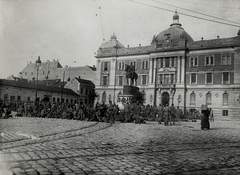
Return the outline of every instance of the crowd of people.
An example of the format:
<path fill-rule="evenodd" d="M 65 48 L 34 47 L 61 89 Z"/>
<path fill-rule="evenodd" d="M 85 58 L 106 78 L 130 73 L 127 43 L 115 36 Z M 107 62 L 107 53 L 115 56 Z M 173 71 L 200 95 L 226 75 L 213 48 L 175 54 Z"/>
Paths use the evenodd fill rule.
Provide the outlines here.
<path fill-rule="evenodd" d="M 130 104 L 126 103 L 120 106 L 116 104 L 108 105 L 101 103 L 97 103 L 93 106 L 81 104 L 54 103 L 49 102 L 45 102 L 31 103 L 26 102 L 17 106 L 16 111 L 17 111 L 16 116 L 20 117 L 23 116 L 28 117 L 51 118 L 55 118 L 90 121 L 109 122 L 114 123 L 115 121 L 126 122 L 134 122 L 137 124 L 145 123 L 145 121 L 157 121 L 160 125 L 163 121 L 164 125 L 168 125 L 175 124 L 175 120 L 181 118 L 182 114 L 183 114 L 182 110 L 176 109 L 174 105 L 168 106 L 169 105 L 162 106 L 160 103 L 159 106 L 145 105 L 141 104 L 138 102 Z M 0 107 L 0 116 L 4 115 L 4 118 L 8 118 L 11 114 L 11 105 L 1 104 Z"/>

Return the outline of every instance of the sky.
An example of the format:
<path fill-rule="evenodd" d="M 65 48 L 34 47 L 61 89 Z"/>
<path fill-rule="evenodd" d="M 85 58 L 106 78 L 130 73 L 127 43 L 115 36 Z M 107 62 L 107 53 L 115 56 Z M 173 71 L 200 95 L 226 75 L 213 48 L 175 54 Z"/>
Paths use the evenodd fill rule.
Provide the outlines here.
<path fill-rule="evenodd" d="M 202 36 L 205 39 L 215 39 L 218 35 L 222 38 L 235 37 L 240 27 L 240 0 L 158 0 L 0 0 L 0 78 L 6 78 L 11 75 L 17 76 L 20 71 L 26 66 L 28 62 L 35 62 L 40 55 L 42 62 L 49 60 L 58 59 L 62 66 L 73 66 L 95 65 L 96 61 L 95 54 L 102 43 L 108 41 L 113 33 L 115 33 L 119 42 L 126 46 L 135 47 L 139 45 L 145 46 L 150 45 L 153 36 L 168 28 L 173 21 L 172 17 L 176 9 L 179 14 L 180 18 L 179 20 L 183 27 L 195 41 L 200 40 Z M 230 23 L 237 26 L 221 24 L 210 21 L 199 19 L 204 18 L 226 23 Z M 209 16 L 204 16 L 203 14 L 211 15 Z M 196 16 L 197 18 L 191 17 Z M 218 18 L 209 17 L 211 16 Z"/>

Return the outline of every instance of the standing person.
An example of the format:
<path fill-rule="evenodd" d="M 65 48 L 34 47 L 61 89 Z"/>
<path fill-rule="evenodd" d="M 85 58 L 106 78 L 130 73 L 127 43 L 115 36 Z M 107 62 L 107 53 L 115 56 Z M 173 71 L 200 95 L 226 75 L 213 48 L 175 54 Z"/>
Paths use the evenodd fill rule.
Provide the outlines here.
<path fill-rule="evenodd" d="M 165 120 L 164 123 L 165 126 L 168 125 L 169 119 L 169 108 L 167 103 L 163 109 L 163 116 Z"/>
<path fill-rule="evenodd" d="M 135 124 L 141 124 L 140 117 L 141 110 L 141 106 L 137 100 L 137 103 L 133 105 L 132 106 L 132 110 L 131 108 L 133 115 L 134 120 L 135 118 Z"/>
<path fill-rule="evenodd" d="M 174 126 L 175 125 L 176 111 L 175 106 L 174 108 L 174 104 L 171 104 L 173 105 L 169 107 L 170 113 L 169 115 L 170 117 L 169 116 L 170 126 L 172 121 Z"/>
<path fill-rule="evenodd" d="M 157 110 L 158 120 L 158 124 L 161 124 L 162 117 L 163 109 L 162 105 L 160 103 Z"/>
<path fill-rule="evenodd" d="M 127 104 L 124 104 L 124 115 L 125 121 L 123 122 L 129 122 L 130 120 L 130 107 L 129 103 L 125 103 Z"/>
<path fill-rule="evenodd" d="M 212 108 L 210 108 L 210 121 L 214 122 L 214 117 Z"/>
<path fill-rule="evenodd" d="M 208 105 L 202 105 L 201 108 L 201 114 L 202 112 L 201 121 L 201 129 L 203 130 L 204 129 L 208 129 L 209 131 L 210 127 L 210 122 L 209 121 L 210 109 L 206 106 Z"/>

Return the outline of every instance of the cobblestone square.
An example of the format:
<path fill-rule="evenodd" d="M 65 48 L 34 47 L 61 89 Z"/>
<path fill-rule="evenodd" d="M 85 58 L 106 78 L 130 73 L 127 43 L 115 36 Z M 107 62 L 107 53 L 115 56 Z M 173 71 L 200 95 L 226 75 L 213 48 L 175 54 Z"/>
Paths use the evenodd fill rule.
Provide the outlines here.
<path fill-rule="evenodd" d="M 194 122 L 177 122 L 176 125 L 166 126 L 157 124 L 157 122 L 148 122 L 144 124 L 137 125 L 133 123 L 115 123 L 93 122 L 70 120 L 39 118 L 15 117 L 12 119 L 0 119 L 0 130 L 1 134 L 0 141 L 0 163 L 1 175 L 16 174 L 16 175 L 25 174 L 29 175 L 46 174 L 60 175 L 95 174 L 103 175 L 110 174 L 122 174 L 137 175 L 146 174 L 150 175 L 159 174 L 180 174 L 184 175 L 221 174 L 240 174 L 240 154 L 239 150 L 240 144 L 240 121 L 234 121 L 228 120 L 211 122 L 211 130 L 200 130 L 200 121 Z"/>

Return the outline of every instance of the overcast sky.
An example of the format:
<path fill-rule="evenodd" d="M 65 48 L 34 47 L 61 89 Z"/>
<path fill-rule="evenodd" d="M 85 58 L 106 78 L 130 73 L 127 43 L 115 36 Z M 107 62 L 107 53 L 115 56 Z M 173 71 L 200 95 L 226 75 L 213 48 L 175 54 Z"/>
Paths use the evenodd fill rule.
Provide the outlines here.
<path fill-rule="evenodd" d="M 181 25 L 191 36 L 195 41 L 204 37 L 204 39 L 215 39 L 219 34 L 220 38 L 232 37 L 236 36 L 240 27 L 220 24 L 183 15 L 182 13 L 195 16 L 223 22 L 227 22 L 191 12 L 193 11 L 214 16 L 235 22 L 235 25 L 240 26 L 240 0 L 139 0 L 110 0 L 0 0 L 0 78 L 6 78 L 12 74 L 16 76 L 26 66 L 29 61 L 35 62 L 40 55 L 43 62 L 49 60 L 58 59 L 62 65 L 74 66 L 93 65 L 96 63 L 95 53 L 103 42 L 103 39 L 109 40 L 112 33 L 116 34 L 118 40 L 125 46 L 150 45 L 152 37 L 162 31 L 167 29 L 172 22 L 172 17 L 176 8 L 179 13 Z M 163 8 L 173 12 L 169 12 L 158 8 L 149 7 L 152 6 Z M 150 6 L 141 4 L 135 2 L 147 4 Z M 168 3 L 168 5 L 161 3 Z M 187 11 L 183 9 L 192 10 Z"/>

